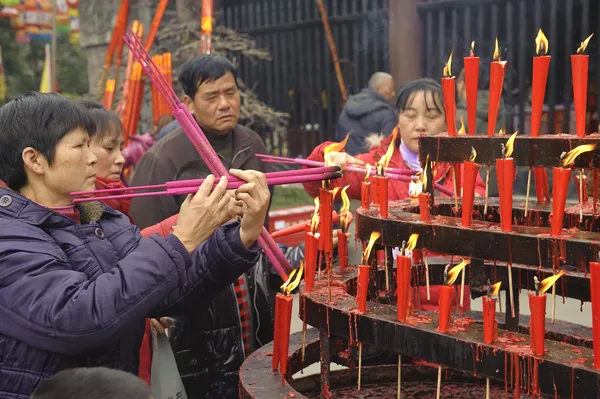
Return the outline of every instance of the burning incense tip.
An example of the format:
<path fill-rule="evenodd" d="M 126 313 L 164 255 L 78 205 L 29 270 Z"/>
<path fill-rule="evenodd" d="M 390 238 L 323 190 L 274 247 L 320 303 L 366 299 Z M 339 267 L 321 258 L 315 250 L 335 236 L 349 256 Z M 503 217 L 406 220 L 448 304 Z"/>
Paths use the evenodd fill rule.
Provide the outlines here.
<path fill-rule="evenodd" d="M 538 34 L 535 40 L 536 46 L 536 51 L 537 55 L 546 55 L 548 51 L 548 48 L 549 44 L 548 40 L 541 29 L 539 29 Z"/>
<path fill-rule="evenodd" d="M 538 294 L 539 295 L 543 295 L 548 289 L 552 287 L 559 278 L 565 274 L 565 273 L 566 272 L 561 270 L 559 273 L 549 277 L 543 280 L 539 283 Z"/>
<path fill-rule="evenodd" d="M 376 241 L 380 238 L 381 234 L 381 233 L 375 231 L 373 232 L 372 232 L 367 246 L 364 252 L 362 262 L 364 265 L 364 262 L 368 261 L 372 249 Z"/>
<path fill-rule="evenodd" d="M 507 141 L 505 148 L 504 156 L 505 158 L 509 158 L 512 154 L 514 149 L 514 143 L 516 136 L 518 133 L 518 131 L 515 131 Z"/>
<path fill-rule="evenodd" d="M 585 51 L 589 42 L 593 36 L 594 34 L 592 33 L 587 39 L 582 42 L 581 42 L 580 46 L 577 50 L 577 54 L 583 54 Z"/>
<path fill-rule="evenodd" d="M 570 151 L 562 158 L 562 163 L 564 167 L 568 167 L 574 163 L 576 158 L 580 155 L 586 152 L 591 152 L 596 148 L 596 144 L 588 144 L 584 145 L 581 145 Z"/>
<path fill-rule="evenodd" d="M 446 283 L 448 286 L 453 284 L 456 280 L 459 274 L 465 266 L 469 264 L 471 262 L 468 260 L 463 260 L 462 262 L 453 267 L 448 271 L 447 276 Z"/>
<path fill-rule="evenodd" d="M 500 290 L 502 282 L 500 281 L 496 283 L 489 287 L 489 296 L 497 296 Z"/>
<path fill-rule="evenodd" d="M 443 77 L 448 78 L 452 77 L 451 68 L 453 53 L 452 51 L 447 62 L 444 67 L 443 72 Z"/>

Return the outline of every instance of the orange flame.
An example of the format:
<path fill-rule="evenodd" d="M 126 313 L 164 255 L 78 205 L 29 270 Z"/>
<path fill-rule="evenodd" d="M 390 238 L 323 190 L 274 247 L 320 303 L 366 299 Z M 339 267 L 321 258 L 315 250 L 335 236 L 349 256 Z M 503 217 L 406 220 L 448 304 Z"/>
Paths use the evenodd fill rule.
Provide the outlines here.
<path fill-rule="evenodd" d="M 509 158 L 512 154 L 514 149 L 514 143 L 516 136 L 518 133 L 518 131 L 515 131 L 507 141 L 505 148 L 505 152 L 504 156 L 505 158 Z"/>
<path fill-rule="evenodd" d="M 447 62 L 444 67 L 443 72 L 443 77 L 447 78 L 452 77 L 451 68 L 453 53 L 451 53 Z"/>
<path fill-rule="evenodd" d="M 423 191 L 426 191 L 427 181 L 428 183 L 427 176 L 427 164 L 423 170 L 422 177 L 423 187 Z"/>
<path fill-rule="evenodd" d="M 459 136 L 461 134 L 466 134 L 466 129 L 465 127 L 463 115 L 461 115 L 460 120 L 461 124 L 460 128 L 458 132 Z"/>
<path fill-rule="evenodd" d="M 505 133 L 504 129 L 501 128 L 498 133 L 498 135 L 503 136 L 505 135 Z"/>
<path fill-rule="evenodd" d="M 537 55 L 545 55 L 547 54 L 549 45 L 548 40 L 542 30 L 543 29 L 539 29 L 538 34 L 535 40 L 536 46 L 536 51 Z"/>
<path fill-rule="evenodd" d="M 472 41 L 471 43 L 470 56 L 473 57 L 474 55 L 475 41 Z"/>
<path fill-rule="evenodd" d="M 476 150 L 472 147 L 471 150 L 471 155 L 469 159 L 470 162 L 475 162 L 475 161 L 477 154 Z"/>
<path fill-rule="evenodd" d="M 596 148 L 596 144 L 588 144 L 584 145 L 581 145 L 570 151 L 565 155 L 562 161 L 562 163 L 564 167 L 568 167 L 574 163 L 576 158 L 583 153 L 592 151 Z"/>
<path fill-rule="evenodd" d="M 341 190 L 342 205 L 340 209 L 340 220 L 342 223 L 344 227 L 344 231 L 347 231 L 348 226 L 350 218 L 349 217 L 350 201 L 346 191 L 350 186 L 351 185 L 347 185 Z"/>
<path fill-rule="evenodd" d="M 340 187 L 334 187 L 332 191 L 332 201 L 334 202 L 338 192 L 340 189 Z"/>
<path fill-rule="evenodd" d="M 501 61 L 501 58 L 499 48 L 498 39 L 496 36 L 495 44 L 495 48 L 493 56 L 493 60 L 499 62 Z"/>
<path fill-rule="evenodd" d="M 539 283 L 538 294 L 538 295 L 542 295 L 543 294 L 550 288 L 551 288 L 558 279 L 566 273 L 562 269 L 559 273 L 549 277 L 543 280 Z"/>
<path fill-rule="evenodd" d="M 497 296 L 500 290 L 502 282 L 500 281 L 490 286 L 490 291 L 489 296 Z"/>
<path fill-rule="evenodd" d="M 345 147 L 349 138 L 350 133 L 348 133 L 345 138 L 342 142 L 336 142 L 329 145 L 325 147 L 323 151 L 325 158 L 327 157 L 325 156 L 330 152 L 341 152 Z M 326 159 L 326 163 L 327 163 L 327 159 Z M 331 165 L 327 165 L 325 166 L 329 166 Z"/>
<path fill-rule="evenodd" d="M 580 46 L 577 50 L 577 54 L 583 54 L 585 51 L 589 42 L 591 39 L 593 35 L 593 32 L 585 41 L 581 42 Z"/>
<path fill-rule="evenodd" d="M 371 173 L 371 169 L 372 169 L 371 165 L 367 163 L 365 166 L 366 171 L 364 181 L 368 181 L 369 178 Z"/>
<path fill-rule="evenodd" d="M 319 211 L 320 201 L 319 197 L 315 197 L 314 201 L 315 207 L 311 221 L 311 232 L 314 234 L 316 232 L 319 220 Z"/>
<path fill-rule="evenodd" d="M 290 274 L 288 280 L 281 286 L 282 292 L 288 295 L 298 286 L 301 280 L 303 272 L 304 267 L 304 263 L 302 260 L 298 269 L 294 269 Z"/>
<path fill-rule="evenodd" d="M 449 270 L 446 283 L 447 285 L 451 285 L 453 284 L 464 267 L 470 263 L 471 262 L 467 260 L 463 260 L 463 261 Z"/>
<path fill-rule="evenodd" d="M 361 263 L 368 261 L 372 249 L 376 241 L 380 238 L 381 234 L 381 233 L 375 231 L 371 233 L 369 241 L 363 254 L 363 258 Z"/>
<path fill-rule="evenodd" d="M 412 251 L 415 249 L 419 236 L 419 234 L 415 234 L 417 233 L 411 235 L 406 245 L 406 251 Z"/>
<path fill-rule="evenodd" d="M 392 134 L 392 139 L 388 148 L 385 154 L 380 159 L 377 163 L 377 168 L 380 173 L 383 174 L 383 169 L 387 167 L 390 161 L 394 151 L 395 147 L 396 140 L 398 132 L 398 128 L 395 128 Z"/>

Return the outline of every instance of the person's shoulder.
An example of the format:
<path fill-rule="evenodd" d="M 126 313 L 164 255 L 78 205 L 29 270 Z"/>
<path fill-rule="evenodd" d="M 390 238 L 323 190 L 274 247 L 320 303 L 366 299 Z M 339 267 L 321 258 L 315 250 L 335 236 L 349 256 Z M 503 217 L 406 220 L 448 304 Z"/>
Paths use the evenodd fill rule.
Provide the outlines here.
<path fill-rule="evenodd" d="M 234 127 L 233 132 L 236 137 L 242 139 L 239 141 L 246 141 L 250 142 L 254 145 L 264 147 L 264 143 L 260 135 L 255 131 L 245 126 L 239 124 Z"/>

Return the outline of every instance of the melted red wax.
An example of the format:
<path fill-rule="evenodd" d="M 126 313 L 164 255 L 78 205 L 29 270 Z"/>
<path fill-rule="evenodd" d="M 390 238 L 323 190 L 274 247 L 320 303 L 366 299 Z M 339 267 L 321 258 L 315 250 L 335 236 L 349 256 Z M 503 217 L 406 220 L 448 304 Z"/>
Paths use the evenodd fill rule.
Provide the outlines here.
<path fill-rule="evenodd" d="M 588 359 L 581 357 L 580 358 L 572 360 L 568 363 L 575 364 L 582 364 L 586 363 Z"/>
<path fill-rule="evenodd" d="M 572 348 L 572 352 L 578 354 L 583 354 L 583 351 L 581 349 L 577 348 Z"/>

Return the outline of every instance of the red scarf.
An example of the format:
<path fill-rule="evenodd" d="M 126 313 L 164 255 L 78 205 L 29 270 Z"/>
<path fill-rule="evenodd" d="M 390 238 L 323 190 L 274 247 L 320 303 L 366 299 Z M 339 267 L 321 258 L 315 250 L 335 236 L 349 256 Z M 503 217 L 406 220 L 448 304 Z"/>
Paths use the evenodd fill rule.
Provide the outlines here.
<path fill-rule="evenodd" d="M 116 199 L 104 200 L 102 202 L 106 205 L 126 215 L 131 219 L 129 212 L 131 204 L 131 198 L 124 198 L 120 199 Z M 120 179 L 102 178 L 97 176 L 96 179 L 96 189 L 126 188 L 123 183 Z M 121 194 L 129 193 L 133 192 L 129 190 L 124 190 Z M 99 196 L 103 194 L 98 194 Z"/>

